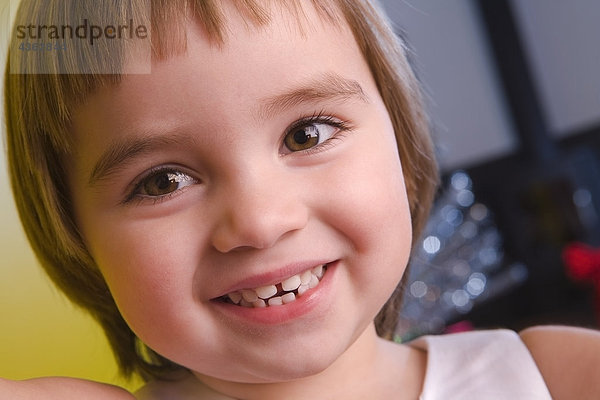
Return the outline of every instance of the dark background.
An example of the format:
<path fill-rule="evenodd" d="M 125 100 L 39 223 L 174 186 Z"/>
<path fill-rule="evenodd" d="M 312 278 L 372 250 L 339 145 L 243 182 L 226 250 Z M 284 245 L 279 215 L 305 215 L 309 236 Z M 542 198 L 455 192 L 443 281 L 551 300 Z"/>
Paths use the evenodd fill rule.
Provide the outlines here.
<path fill-rule="evenodd" d="M 492 208 L 497 216 L 496 220 L 504 238 L 506 251 L 527 264 L 530 274 L 526 284 L 480 309 L 475 309 L 471 318 L 481 324 L 492 324 L 498 321 L 517 328 L 534 324 L 562 323 L 574 325 L 597 326 L 593 305 L 593 293 L 591 285 L 575 284 L 567 275 L 561 254 L 565 246 L 576 241 L 598 246 L 600 227 L 597 217 L 582 215 L 572 199 L 577 190 L 583 188 L 590 193 L 594 211 L 599 211 L 600 189 L 600 130 L 598 125 L 570 132 L 566 138 L 555 140 L 544 115 L 523 41 L 516 26 L 515 11 L 509 1 L 479 0 L 475 2 L 486 30 L 488 40 L 519 139 L 519 150 L 514 154 L 468 168 L 478 198 Z"/>

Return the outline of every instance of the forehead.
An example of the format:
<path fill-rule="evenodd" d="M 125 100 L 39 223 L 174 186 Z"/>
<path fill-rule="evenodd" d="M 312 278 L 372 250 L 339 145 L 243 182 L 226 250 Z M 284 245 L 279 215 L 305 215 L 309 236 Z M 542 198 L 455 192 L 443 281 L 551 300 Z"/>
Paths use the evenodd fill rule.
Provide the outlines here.
<path fill-rule="evenodd" d="M 162 58 L 154 58 L 151 75 L 123 75 L 118 85 L 108 85 L 101 88 L 85 103 L 99 105 L 97 100 L 104 98 L 103 107 L 95 107 L 95 113 L 120 106 L 130 107 L 131 103 L 129 95 L 137 93 L 136 102 L 143 103 L 167 95 L 175 86 L 180 88 L 178 95 L 184 97 L 198 87 L 207 94 L 207 101 L 228 97 L 210 95 L 220 90 L 232 90 L 231 100 L 240 99 L 239 95 L 260 97 L 258 92 L 275 95 L 277 91 L 315 79 L 317 74 L 328 75 L 328 71 L 361 69 L 368 68 L 348 26 L 331 13 L 315 7 L 309 2 L 296 3 L 290 1 L 286 7 L 270 4 L 268 21 L 248 21 L 244 12 L 230 2 L 224 2 L 220 9 L 223 19 L 220 26 L 223 32 L 222 41 L 217 40 L 214 34 L 207 30 L 206 23 L 197 19 L 188 21 L 180 27 L 180 32 L 173 34 L 185 38 L 185 49 L 173 52 Z M 160 108 L 155 111 L 165 113 L 166 109 Z"/>

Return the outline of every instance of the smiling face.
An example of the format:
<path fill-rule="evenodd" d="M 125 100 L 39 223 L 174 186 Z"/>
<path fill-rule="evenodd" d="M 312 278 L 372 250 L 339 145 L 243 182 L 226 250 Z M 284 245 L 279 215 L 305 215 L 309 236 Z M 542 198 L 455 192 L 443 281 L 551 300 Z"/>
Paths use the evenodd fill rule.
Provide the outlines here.
<path fill-rule="evenodd" d="M 133 330 L 146 344 L 162 355 L 200 374 L 240 382 L 271 382 L 307 376 L 327 368 L 361 336 L 401 279 L 410 252 L 411 228 L 407 199 L 393 128 L 368 67 L 348 29 L 323 22 L 314 10 L 306 8 L 307 22 L 302 35 L 295 19 L 283 13 L 263 28 L 248 27 L 237 13 L 227 8 L 229 34 L 222 48 L 210 43 L 197 24 L 187 25 L 187 53 L 153 64 L 152 75 L 126 75 L 118 86 L 99 90 L 78 110 L 73 120 L 75 152 L 69 163 L 69 180 L 77 222 L 90 251 L 107 282 L 122 315 Z"/>

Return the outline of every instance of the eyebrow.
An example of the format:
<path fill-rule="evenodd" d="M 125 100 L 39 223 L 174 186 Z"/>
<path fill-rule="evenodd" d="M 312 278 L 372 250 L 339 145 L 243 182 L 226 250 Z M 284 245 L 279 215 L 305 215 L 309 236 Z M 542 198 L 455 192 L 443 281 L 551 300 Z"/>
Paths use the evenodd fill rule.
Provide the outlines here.
<path fill-rule="evenodd" d="M 292 107 L 305 103 L 312 103 L 324 101 L 343 101 L 354 99 L 366 103 L 370 101 L 359 83 L 355 80 L 345 78 L 335 73 L 329 72 L 307 83 L 280 94 L 264 99 L 261 103 L 259 113 L 261 117 L 266 118 L 271 117 Z"/>
<path fill-rule="evenodd" d="M 98 182 L 105 179 L 117 172 L 119 168 L 124 166 L 131 162 L 135 159 L 159 150 L 165 147 L 169 147 L 175 145 L 188 144 L 192 141 L 191 137 L 179 135 L 143 135 L 143 136 L 131 138 L 115 142 L 109 145 L 107 150 L 103 153 L 93 167 L 88 183 L 91 187 Z"/>

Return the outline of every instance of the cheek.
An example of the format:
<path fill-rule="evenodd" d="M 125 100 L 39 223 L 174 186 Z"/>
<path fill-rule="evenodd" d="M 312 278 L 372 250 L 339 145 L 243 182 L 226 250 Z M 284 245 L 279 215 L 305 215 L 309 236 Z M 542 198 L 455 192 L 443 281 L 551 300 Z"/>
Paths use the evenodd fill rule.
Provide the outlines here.
<path fill-rule="evenodd" d="M 88 235 L 92 253 L 109 287 L 122 315 L 135 332 L 142 335 L 147 330 L 143 327 L 165 322 L 153 321 L 159 316 L 175 315 L 171 312 L 175 306 L 185 304 L 185 294 L 191 293 L 191 285 L 184 288 L 184 282 L 193 283 L 194 268 L 190 268 L 190 253 L 194 251 L 192 242 L 188 239 L 189 235 L 175 234 L 173 230 L 159 225 L 153 222 L 133 223 L 126 223 L 120 218 L 105 218 L 100 229 L 88 230 Z"/>
<path fill-rule="evenodd" d="M 396 148 L 395 139 L 391 131 L 382 131 L 386 134 L 365 136 L 355 152 L 349 153 L 346 161 L 337 165 L 326 184 L 321 185 L 321 191 L 326 192 L 321 210 L 324 219 L 342 235 L 351 248 L 347 273 L 352 286 L 351 298 L 361 298 L 361 307 L 368 309 L 369 313 L 376 313 L 393 292 L 404 273 L 410 254 L 412 242 L 411 218 L 401 165 Z"/>
<path fill-rule="evenodd" d="M 370 322 L 394 292 L 403 275 L 410 256 L 412 241 L 411 219 L 401 165 L 395 145 L 395 139 L 384 136 L 378 142 L 364 143 L 352 158 L 331 175 L 332 179 L 320 189 L 329 193 L 329 201 L 323 201 L 322 215 L 328 225 L 333 227 L 348 245 L 346 249 L 344 269 L 338 270 L 347 286 L 340 290 L 340 298 L 346 299 L 344 318 L 348 321 L 354 321 L 359 318 L 359 331 Z"/>
<path fill-rule="evenodd" d="M 336 198 L 329 206 L 335 214 L 341 231 L 345 231 L 351 238 L 358 252 L 376 252 L 389 257 L 389 252 L 399 252 L 406 260 L 412 244 L 412 230 L 410 213 L 402 169 L 393 135 L 389 130 L 385 134 L 371 138 L 365 137 L 364 145 L 359 146 L 360 150 L 348 156 L 348 161 L 331 173 L 332 178 L 323 188 Z"/>
<path fill-rule="evenodd" d="M 390 280 L 382 283 L 391 283 L 390 289 L 393 289 L 402 276 L 410 254 L 412 239 L 412 231 L 410 213 L 400 163 L 391 153 L 386 162 L 381 157 L 379 162 L 368 162 L 362 165 L 362 177 L 356 176 L 356 181 L 363 183 L 353 185 L 352 190 L 357 203 L 356 209 L 365 211 L 354 213 L 353 226 L 355 237 L 354 243 L 358 252 L 368 257 L 369 268 L 362 269 L 370 274 L 375 270 L 377 274 L 382 274 Z M 368 281 L 374 278 L 369 275 L 364 280 Z"/>

